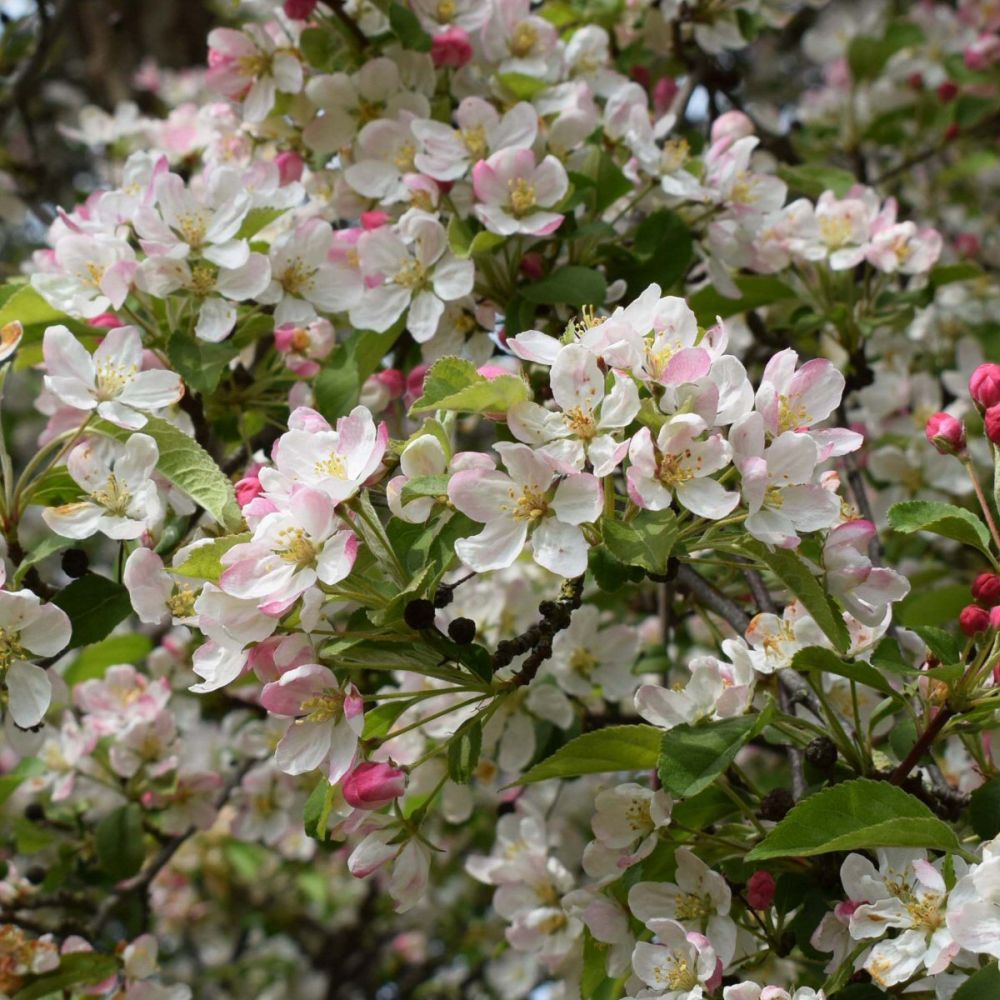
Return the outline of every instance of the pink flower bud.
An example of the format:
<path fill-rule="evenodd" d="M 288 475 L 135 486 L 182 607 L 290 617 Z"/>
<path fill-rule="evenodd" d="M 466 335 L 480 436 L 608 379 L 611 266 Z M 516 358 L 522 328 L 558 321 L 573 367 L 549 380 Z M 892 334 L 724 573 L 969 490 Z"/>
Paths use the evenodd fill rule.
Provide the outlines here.
<path fill-rule="evenodd" d="M 509 369 L 497 364 L 484 364 L 477 369 L 477 373 L 481 376 L 489 380 L 499 377 L 513 374 Z"/>
<path fill-rule="evenodd" d="M 988 439 L 994 444 L 1000 444 L 1000 404 L 988 408 L 984 415 L 984 425 Z"/>
<path fill-rule="evenodd" d="M 751 907 L 757 910 L 764 910 L 770 908 L 775 898 L 776 884 L 774 877 L 767 870 L 757 870 L 748 880 L 746 890 L 746 897 Z"/>
<path fill-rule="evenodd" d="M 426 376 L 430 366 L 424 363 L 413 368 L 407 377 L 407 385 L 405 399 L 408 406 L 417 400 L 423 393 L 423 387 Z"/>
<path fill-rule="evenodd" d="M 744 112 L 733 110 L 724 113 L 716 119 L 711 128 L 711 142 L 714 144 L 727 139 L 729 144 L 754 133 L 754 126 L 752 121 Z"/>
<path fill-rule="evenodd" d="M 984 631 L 990 626 L 990 614 L 983 608 L 976 605 L 968 605 L 959 613 L 959 626 L 965 635 L 971 637 Z"/>
<path fill-rule="evenodd" d="M 87 321 L 88 325 L 100 329 L 115 329 L 126 325 L 117 315 L 112 312 L 105 312 L 91 318 Z"/>
<path fill-rule="evenodd" d="M 390 398 L 394 400 L 400 398 L 406 390 L 406 379 L 402 372 L 398 369 L 385 369 L 377 373 L 376 377 L 380 384 L 388 391 Z"/>
<path fill-rule="evenodd" d="M 237 502 L 241 508 L 245 507 L 264 490 L 257 476 L 253 475 L 244 478 L 237 482 L 234 487 Z"/>
<path fill-rule="evenodd" d="M 942 412 L 933 413 L 928 419 L 925 428 L 926 439 L 942 454 L 957 454 L 963 451 L 966 445 L 966 437 L 964 423 L 949 414 Z"/>
<path fill-rule="evenodd" d="M 318 0 L 285 0 L 283 7 L 285 13 L 290 19 L 297 20 L 306 20 L 311 16 L 317 5 Z"/>
<path fill-rule="evenodd" d="M 289 353 L 294 351 L 303 352 L 308 348 L 310 343 L 308 331 L 299 325 L 292 323 L 287 323 L 275 328 L 274 332 L 275 342 L 275 348 L 281 353 Z"/>
<path fill-rule="evenodd" d="M 947 80 L 938 85 L 936 92 L 939 99 L 942 103 L 948 103 L 956 98 L 959 92 L 959 87 L 957 83 L 951 80 Z"/>
<path fill-rule="evenodd" d="M 536 281 L 540 279 L 544 273 L 544 262 L 540 253 L 536 252 L 527 252 L 522 258 L 519 265 L 520 272 L 531 280 Z"/>
<path fill-rule="evenodd" d="M 648 91 L 651 81 L 651 75 L 648 67 L 638 64 L 631 68 L 630 73 L 631 78 Z"/>
<path fill-rule="evenodd" d="M 363 809 L 375 809 L 387 804 L 405 792 L 406 776 L 404 772 L 386 763 L 361 762 L 342 781 L 341 786 L 345 800 L 354 808 Z"/>
<path fill-rule="evenodd" d="M 653 90 L 653 102 L 656 113 L 662 115 L 668 111 L 679 90 L 678 84 L 674 78 L 666 76 L 657 81 Z"/>
<path fill-rule="evenodd" d="M 279 172 L 280 184 L 284 186 L 300 180 L 303 172 L 304 162 L 300 155 L 292 151 L 285 151 L 278 154 L 274 160 Z"/>
<path fill-rule="evenodd" d="M 1000 364 L 992 363 L 985 363 L 978 366 L 973 372 L 969 382 L 969 391 L 972 398 L 982 412 L 1000 403 Z"/>
<path fill-rule="evenodd" d="M 379 210 L 361 212 L 360 219 L 361 225 L 365 231 L 371 231 L 379 228 L 385 225 L 391 220 L 391 216 L 386 212 Z"/>
<path fill-rule="evenodd" d="M 972 595 L 977 602 L 989 608 L 1000 604 L 1000 576 L 989 572 L 985 572 L 978 575 L 972 585 L 971 589 Z"/>
<path fill-rule="evenodd" d="M 451 26 L 433 37 L 431 44 L 431 56 L 435 67 L 458 69 L 465 65 L 472 59 L 473 51 L 467 32 L 458 26 Z"/>
<path fill-rule="evenodd" d="M 975 234 L 969 233 L 959 233 L 954 239 L 954 245 L 955 249 L 961 256 L 969 258 L 978 256 L 981 249 L 981 244 L 979 239 Z"/>
<path fill-rule="evenodd" d="M 993 607 L 989 612 L 989 628 L 996 630 L 1000 630 L 1000 607 Z"/>

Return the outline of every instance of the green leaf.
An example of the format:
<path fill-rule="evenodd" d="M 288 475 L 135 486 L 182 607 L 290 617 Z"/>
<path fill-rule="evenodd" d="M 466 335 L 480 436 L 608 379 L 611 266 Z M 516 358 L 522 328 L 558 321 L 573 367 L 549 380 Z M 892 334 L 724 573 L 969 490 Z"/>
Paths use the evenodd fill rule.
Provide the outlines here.
<path fill-rule="evenodd" d="M 601 150 L 596 179 L 595 204 L 595 213 L 599 215 L 620 198 L 632 192 L 635 187 L 607 152 Z"/>
<path fill-rule="evenodd" d="M 92 352 L 97 345 L 100 335 L 96 329 L 68 316 L 49 304 L 42 296 L 29 285 L 21 285 L 0 305 L 0 328 L 11 322 L 20 322 L 24 329 L 22 341 L 15 356 L 15 368 L 22 369 L 42 360 L 41 345 L 45 329 L 54 325 L 66 325 Z"/>
<path fill-rule="evenodd" d="M 309 65 L 321 70 L 329 72 L 335 68 L 336 57 L 338 53 L 338 45 L 335 33 L 325 28 L 307 28 L 299 35 L 299 48 Z"/>
<path fill-rule="evenodd" d="M 494 79 L 498 81 L 513 97 L 519 100 L 530 100 L 549 87 L 549 83 L 534 76 L 518 72 L 509 72 L 495 75 Z"/>
<path fill-rule="evenodd" d="M 28 553 L 18 566 L 13 578 L 14 585 L 20 584 L 29 569 L 54 554 L 77 544 L 76 540 L 54 535 L 47 535 Z"/>
<path fill-rule="evenodd" d="M 982 840 L 990 840 L 1000 835 L 1000 777 L 995 777 L 972 793 L 969 805 L 969 819 L 973 829 Z"/>
<path fill-rule="evenodd" d="M 242 516 L 236 501 L 232 483 L 211 457 L 194 439 L 163 419 L 150 416 L 140 432 L 153 437 L 159 448 L 158 472 L 198 504 L 220 524 L 234 531 L 242 522 Z M 95 431 L 123 443 L 130 437 L 133 432 L 98 419 L 91 426 Z"/>
<path fill-rule="evenodd" d="M 401 493 L 401 498 L 404 503 L 418 497 L 438 497 L 447 495 L 449 481 L 451 477 L 447 474 L 412 477 L 408 480 Z"/>
<path fill-rule="evenodd" d="M 468 224 L 455 215 L 449 224 L 448 231 L 449 247 L 454 255 L 461 259 L 467 259 L 471 256 L 493 252 L 500 245 L 506 241 L 505 236 L 485 230 L 473 233 Z"/>
<path fill-rule="evenodd" d="M 932 654 L 943 663 L 956 663 L 961 657 L 963 644 L 958 637 L 946 630 L 935 626 L 918 626 L 913 626 L 912 630 L 918 634 Z"/>
<path fill-rule="evenodd" d="M 66 466 L 61 465 L 49 470 L 32 482 L 25 495 L 26 503 L 47 507 L 59 506 L 79 501 L 83 495 L 83 490 L 70 474 Z"/>
<path fill-rule="evenodd" d="M 819 646 L 810 646 L 796 652 L 791 663 L 791 669 L 801 672 L 820 671 L 848 678 L 893 697 L 897 696 L 897 693 L 879 671 L 865 661 L 844 661 L 829 649 Z"/>
<path fill-rule="evenodd" d="M 662 786 L 677 796 L 685 798 L 696 795 L 711 785 L 715 778 L 730 766 L 741 748 L 766 727 L 774 713 L 773 702 L 769 702 L 763 712 L 700 724 L 682 724 L 663 733 L 658 761 L 658 772 Z"/>
<path fill-rule="evenodd" d="M 989 532 L 982 520 L 967 509 L 943 502 L 913 500 L 895 503 L 888 511 L 888 523 L 894 530 L 904 534 L 926 531 L 977 548 L 992 559 Z"/>
<path fill-rule="evenodd" d="M 996 1000 L 1000 995 L 1000 968 L 995 960 L 976 972 L 960 986 L 953 996 L 953 1000 Z"/>
<path fill-rule="evenodd" d="M 100 820 L 95 829 L 95 843 L 98 859 L 103 870 L 116 881 L 131 877 L 137 873 L 142 866 L 145 856 L 142 809 L 135 803 L 130 803 L 113 811 Z"/>
<path fill-rule="evenodd" d="M 842 198 L 856 181 L 854 175 L 849 171 L 834 167 L 821 163 L 807 163 L 796 166 L 779 165 L 778 174 L 789 186 L 792 190 L 814 199 L 820 196 L 825 190 L 831 190 L 837 198 Z"/>
<path fill-rule="evenodd" d="M 174 331 L 167 344 L 167 355 L 172 365 L 188 387 L 200 393 L 209 393 L 214 392 L 229 364 L 238 355 L 240 346 L 229 339 L 220 343 L 209 343 L 200 341 L 181 331 Z"/>
<path fill-rule="evenodd" d="M 368 331 L 358 331 L 336 349 L 324 363 L 324 367 L 313 383 L 317 409 L 330 421 L 349 413 L 357 404 L 365 380 L 377 370 L 383 359 L 392 349 L 404 329 L 405 321 L 402 317 L 388 329 L 382 332 Z"/>
<path fill-rule="evenodd" d="M 748 539 L 741 544 L 752 557 L 761 562 L 797 597 L 810 615 L 817 623 L 839 652 L 846 652 L 850 646 L 850 639 L 843 620 L 812 571 L 795 552 L 785 549 L 771 549 L 758 541 Z"/>
<path fill-rule="evenodd" d="M 474 413 L 489 412 L 504 412 L 516 403 L 528 399 L 530 394 L 529 386 L 521 377 L 514 375 L 503 375 L 490 379 L 480 375 L 472 362 L 460 358 L 448 356 L 436 361 L 428 372 L 424 384 L 422 396 L 411 407 L 410 413 L 415 414 L 436 410 L 451 410 Z"/>
<path fill-rule="evenodd" d="M 957 851 L 960 846 L 954 831 L 937 817 L 918 799 L 892 784 L 857 778 L 823 790 L 801 801 L 745 858 L 750 862 L 797 855 L 801 857 L 834 852 L 885 847 L 918 847 L 943 851 Z"/>
<path fill-rule="evenodd" d="M 574 306 L 595 305 L 603 304 L 607 291 L 607 286 L 604 276 L 597 270 L 577 265 L 566 265 L 555 270 L 545 278 L 521 288 L 521 294 L 526 301 L 536 304 L 565 304 Z"/>
<path fill-rule="evenodd" d="M 224 568 L 220 558 L 234 546 L 251 540 L 249 531 L 220 537 L 191 548 L 188 554 L 181 564 L 170 568 L 171 574 L 217 582 Z"/>
<path fill-rule="evenodd" d="M 87 573 L 69 584 L 55 595 L 51 603 L 63 610 L 69 618 L 72 626 L 72 635 L 67 649 L 73 649 L 99 642 L 133 611 L 128 592 L 125 587 L 105 577 L 91 573 Z"/>
<path fill-rule="evenodd" d="M 406 710 L 416 704 L 416 699 L 395 698 L 379 704 L 374 708 L 365 712 L 362 738 L 366 740 L 373 739 L 382 739 L 389 733 L 394 723 Z"/>
<path fill-rule="evenodd" d="M 923 31 L 913 22 L 898 22 L 891 26 L 883 38 L 875 38 L 868 36 L 856 36 L 850 43 L 847 50 L 847 61 L 853 78 L 858 81 L 873 80 L 879 75 L 892 55 L 903 48 L 921 43 L 925 38 Z"/>
<path fill-rule="evenodd" d="M 235 238 L 242 239 L 250 239 L 267 226 L 285 213 L 285 209 L 270 207 L 256 207 L 249 210 Z"/>
<path fill-rule="evenodd" d="M 479 760 L 482 742 L 482 726 L 479 718 L 475 717 L 462 724 L 448 742 L 447 755 L 447 762 L 449 777 L 458 784 L 469 784 Z"/>
<path fill-rule="evenodd" d="M 796 297 L 796 291 L 775 277 L 768 276 L 736 277 L 735 282 L 741 293 L 739 298 L 734 299 L 723 296 L 710 286 L 699 291 L 689 299 L 689 305 L 694 312 L 701 326 L 714 326 L 717 317 L 725 318 L 783 300 Z"/>
<path fill-rule="evenodd" d="M 326 837 L 328 820 L 334 797 L 334 787 L 325 779 L 320 779 L 308 797 L 304 806 L 303 819 L 305 832 L 310 838 L 320 841 L 325 841 Z"/>
<path fill-rule="evenodd" d="M 389 8 L 389 16 L 390 28 L 399 40 L 403 48 L 427 53 L 431 48 L 431 38 L 422 27 L 415 14 L 406 7 L 397 2 L 392 2 Z"/>
<path fill-rule="evenodd" d="M 657 512 L 643 511 L 630 522 L 623 522 L 613 519 L 605 519 L 603 528 L 605 545 L 613 557 L 629 566 L 637 566 L 656 574 L 666 574 L 668 561 L 679 533 L 676 516 L 670 509 Z"/>
<path fill-rule="evenodd" d="M 152 640 L 147 636 L 140 633 L 112 635 L 99 642 L 87 647 L 64 673 L 64 679 L 70 688 L 83 681 L 103 677 L 109 666 L 118 664 L 139 663 L 152 650 Z"/>
<path fill-rule="evenodd" d="M 621 276 L 626 278 L 631 293 L 637 295 L 652 283 L 658 283 L 664 291 L 681 279 L 689 267 L 693 252 L 693 244 L 691 232 L 684 220 L 675 212 L 667 209 L 660 209 L 646 217 L 637 227 L 633 247 L 637 259 L 628 265 Z"/>
<path fill-rule="evenodd" d="M 13 995 L 13 1000 L 37 1000 L 63 995 L 63 991 L 76 987 L 100 982 L 116 974 L 119 968 L 119 963 L 114 957 L 95 952 L 75 952 L 62 955 L 57 969 L 39 976 L 30 977 L 26 984 Z"/>
<path fill-rule="evenodd" d="M 895 605 L 894 616 L 898 622 L 908 629 L 917 626 L 953 624 L 960 612 L 969 602 L 969 584 L 950 584 L 933 589 L 914 588 L 902 601 Z"/>
<path fill-rule="evenodd" d="M 615 593 L 628 583 L 639 582 L 646 577 L 641 567 L 626 565 L 610 552 L 604 544 L 590 547 L 588 558 L 588 567 L 600 589 L 609 592 Z"/>
<path fill-rule="evenodd" d="M 656 765 L 663 731 L 655 727 L 641 724 L 608 727 L 583 734 L 568 742 L 549 757 L 533 767 L 521 777 L 520 783 L 528 783 L 556 778 L 575 777 L 586 774 L 638 770 L 652 770 Z"/>
<path fill-rule="evenodd" d="M 43 762 L 36 757 L 28 757 L 22 759 L 12 770 L 0 776 L 0 806 L 4 803 L 17 789 L 27 779 L 43 773 L 45 769 Z"/>

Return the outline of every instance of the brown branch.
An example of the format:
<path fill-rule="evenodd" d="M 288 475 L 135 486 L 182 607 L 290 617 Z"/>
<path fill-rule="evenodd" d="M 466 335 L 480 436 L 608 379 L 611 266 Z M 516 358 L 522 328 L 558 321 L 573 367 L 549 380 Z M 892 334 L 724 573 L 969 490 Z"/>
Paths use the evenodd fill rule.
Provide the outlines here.
<path fill-rule="evenodd" d="M 928 750 L 949 720 L 956 714 L 950 706 L 946 705 L 941 707 L 904 759 L 892 772 L 889 777 L 890 782 L 897 785 L 902 784 L 912 770 Z"/>

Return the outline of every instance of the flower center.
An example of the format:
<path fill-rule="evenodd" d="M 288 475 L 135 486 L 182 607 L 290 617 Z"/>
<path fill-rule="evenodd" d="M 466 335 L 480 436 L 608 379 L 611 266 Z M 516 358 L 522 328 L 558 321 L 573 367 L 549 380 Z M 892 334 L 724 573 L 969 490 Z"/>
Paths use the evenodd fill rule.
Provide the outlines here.
<path fill-rule="evenodd" d="M 673 488 L 694 478 L 695 474 L 694 470 L 683 463 L 691 458 L 692 454 L 691 449 L 685 449 L 682 453 L 674 454 L 663 454 L 657 468 L 657 475 L 662 484 L 669 488 Z"/>
<path fill-rule="evenodd" d="M 190 212 L 179 215 L 177 221 L 177 228 L 187 244 L 194 249 L 200 247 L 205 238 L 207 227 L 207 218 L 205 212 Z"/>
<path fill-rule="evenodd" d="M 530 54 L 538 40 L 538 32 L 535 26 L 528 21 L 520 21 L 515 28 L 511 36 L 510 47 L 511 53 L 518 58 L 522 58 Z"/>
<path fill-rule="evenodd" d="M 809 414 L 805 406 L 799 402 L 793 403 L 789 397 L 783 395 L 779 396 L 778 413 L 779 432 L 797 429 L 802 426 L 806 426 L 810 420 Z"/>
<path fill-rule="evenodd" d="M 644 799 L 632 799 L 625 809 L 625 817 L 630 829 L 637 833 L 653 829 L 649 801 Z"/>
<path fill-rule="evenodd" d="M 137 368 L 133 366 L 118 365 L 111 362 L 97 366 L 96 373 L 96 393 L 99 401 L 108 401 L 114 399 L 132 379 L 137 373 Z"/>
<path fill-rule="evenodd" d="M 411 143 L 405 143 L 397 150 L 394 160 L 395 165 L 401 173 L 411 173 L 414 169 L 414 159 L 416 151 L 415 146 Z"/>
<path fill-rule="evenodd" d="M 416 289 L 425 283 L 427 272 L 425 267 L 419 260 L 411 259 L 397 272 L 393 278 L 394 283 L 410 290 Z"/>
<path fill-rule="evenodd" d="M 517 500 L 514 507 L 514 515 L 515 520 L 539 521 L 548 511 L 548 504 L 544 495 L 531 487 L 525 486 L 521 496 Z"/>
<path fill-rule="evenodd" d="M 436 16 L 438 21 L 442 23 L 450 22 L 456 12 L 456 5 L 455 0 L 439 0 L 436 9 Z"/>
<path fill-rule="evenodd" d="M 205 262 L 200 262 L 192 268 L 191 275 L 190 288 L 197 296 L 204 297 L 214 291 L 216 283 L 216 272 L 213 266 Z"/>
<path fill-rule="evenodd" d="M 109 473 L 106 484 L 103 488 L 93 491 L 90 495 L 92 500 L 107 510 L 109 514 L 121 517 L 128 516 L 128 509 L 132 499 L 132 495 L 125 486 L 113 473 Z"/>
<path fill-rule="evenodd" d="M 472 157 L 477 160 L 484 159 L 488 151 L 488 145 L 485 128 L 482 125 L 460 130 L 460 136 L 466 148 Z"/>
<path fill-rule="evenodd" d="M 172 616 L 179 618 L 192 617 L 196 611 L 194 607 L 196 596 L 188 586 L 181 586 L 166 600 L 166 605 Z"/>
<path fill-rule="evenodd" d="M 331 451 L 327 458 L 316 463 L 314 467 L 315 473 L 319 476 L 327 476 L 340 479 L 346 478 L 346 465 L 341 455 L 335 452 Z"/>
<path fill-rule="evenodd" d="M 516 177 L 508 181 L 510 207 L 512 212 L 516 217 L 520 217 L 531 211 L 537 205 L 535 187 L 523 177 Z"/>
<path fill-rule="evenodd" d="M 676 918 L 680 921 L 690 921 L 701 920 L 711 915 L 715 910 L 707 897 L 691 893 L 678 896 L 675 903 Z"/>
<path fill-rule="evenodd" d="M 655 985 L 668 987 L 672 990 L 692 990 L 698 982 L 696 973 L 690 966 L 686 958 L 670 954 L 662 963 L 654 968 Z"/>
<path fill-rule="evenodd" d="M 280 281 L 283 288 L 289 295 L 296 296 L 300 295 L 302 291 L 309 288 L 316 273 L 317 269 L 308 267 L 300 257 L 295 257 L 289 262 L 282 275 Z"/>
<path fill-rule="evenodd" d="M 19 631 L 0 628 L 0 669 L 6 670 L 14 660 L 22 660 L 27 658 L 27 653 L 20 643 L 20 635 Z"/>
<path fill-rule="evenodd" d="M 299 569 L 314 564 L 317 554 L 317 547 L 307 536 L 303 528 L 284 528 L 278 535 L 279 544 L 284 547 L 274 550 L 282 559 L 293 564 Z"/>
<path fill-rule="evenodd" d="M 338 717 L 343 712 L 344 696 L 342 692 L 335 690 L 328 690 L 309 697 L 301 703 L 300 710 L 304 715 L 297 719 L 297 723 L 311 722 L 316 723 L 328 722 Z"/>
<path fill-rule="evenodd" d="M 588 650 L 582 647 L 574 650 L 570 658 L 569 665 L 572 670 L 585 676 L 589 676 L 592 671 L 598 664 L 597 658 Z"/>
<path fill-rule="evenodd" d="M 98 288 L 105 272 L 105 268 L 94 262 L 88 262 L 85 266 L 87 277 L 83 279 L 85 284 L 88 284 L 95 288 Z"/>
<path fill-rule="evenodd" d="M 588 441 L 595 437 L 597 429 L 592 411 L 579 407 L 574 407 L 564 412 L 567 424 L 574 435 L 584 440 Z"/>
<path fill-rule="evenodd" d="M 683 138 L 675 138 L 667 141 L 664 145 L 660 160 L 660 168 L 663 173 L 671 173 L 682 167 L 688 158 L 690 150 L 689 142 Z"/>
<path fill-rule="evenodd" d="M 272 60 L 270 55 L 259 50 L 255 52 L 238 58 L 238 63 L 243 75 L 251 77 L 259 77 L 269 72 L 272 64 Z"/>

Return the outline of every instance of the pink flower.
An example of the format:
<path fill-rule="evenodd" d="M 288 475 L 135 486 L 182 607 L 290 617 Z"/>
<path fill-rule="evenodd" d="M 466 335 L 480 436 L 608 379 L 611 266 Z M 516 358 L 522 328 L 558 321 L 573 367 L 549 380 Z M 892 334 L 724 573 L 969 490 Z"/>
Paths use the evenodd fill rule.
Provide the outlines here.
<path fill-rule="evenodd" d="M 457 541 L 456 552 L 465 564 L 478 572 L 508 567 L 516 561 L 530 536 L 533 556 L 538 564 L 563 577 L 575 577 L 585 572 L 589 546 L 579 525 L 598 520 L 603 501 L 600 481 L 592 474 L 575 472 L 543 452 L 533 450 L 524 444 L 500 443 L 495 446 L 510 474 L 494 469 L 471 468 L 459 472 L 449 481 L 448 498 L 464 514 L 486 526 L 480 534 Z"/>
<path fill-rule="evenodd" d="M 404 793 L 407 778 L 403 771 L 386 763 L 364 762 L 357 764 L 343 780 L 341 787 L 345 799 L 352 807 L 360 809 L 375 809 L 392 801 Z"/>
<path fill-rule="evenodd" d="M 480 160 L 473 169 L 473 186 L 477 201 L 474 211 L 487 230 L 506 236 L 520 233 L 537 236 L 552 234 L 561 224 L 564 216 L 549 210 L 563 200 L 568 188 L 568 177 L 560 161 L 550 154 L 538 165 L 531 149 L 502 149 L 485 160 Z"/>
<path fill-rule="evenodd" d="M 287 671 L 276 681 L 265 685 L 260 697 L 261 706 L 276 715 L 293 718 L 275 751 L 275 761 L 280 769 L 292 775 L 306 773 L 323 765 L 330 783 L 338 782 L 348 771 L 353 761 L 359 737 L 363 729 L 363 702 L 357 690 L 351 683 L 342 689 L 332 672 L 319 664 L 305 664 Z"/>
<path fill-rule="evenodd" d="M 236 483 L 234 487 L 237 502 L 241 508 L 244 507 L 259 495 L 264 490 L 257 475 L 251 475 L 243 478 Z"/>
<path fill-rule="evenodd" d="M 306 20 L 311 16 L 317 5 L 318 0 L 284 0 L 283 8 L 286 15 L 293 20 Z"/>
<path fill-rule="evenodd" d="M 831 594 L 837 597 L 851 614 L 864 624 L 871 626 L 879 624 L 885 617 L 888 605 L 905 597 L 910 588 L 908 581 L 893 569 L 874 566 L 868 554 L 869 544 L 876 534 L 875 524 L 867 520 L 857 519 L 840 524 L 830 532 L 823 547 L 823 563 L 826 570 L 826 585 Z"/>
<path fill-rule="evenodd" d="M 1000 405 L 995 405 L 986 410 L 983 418 L 987 438 L 994 444 L 1000 444 Z"/>
<path fill-rule="evenodd" d="M 798 354 L 790 348 L 775 353 L 766 366 L 756 396 L 756 408 L 764 418 L 766 430 L 774 435 L 790 430 L 801 430 L 827 419 L 840 403 L 845 385 L 844 376 L 828 360 L 819 358 L 810 360 L 797 370 Z"/>
<path fill-rule="evenodd" d="M 458 26 L 451 26 L 432 38 L 431 47 L 431 56 L 436 68 L 445 68 L 458 69 L 467 64 L 472 59 L 473 51 L 467 32 Z"/>

